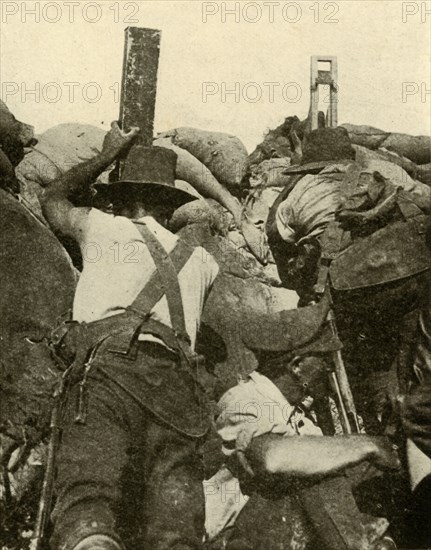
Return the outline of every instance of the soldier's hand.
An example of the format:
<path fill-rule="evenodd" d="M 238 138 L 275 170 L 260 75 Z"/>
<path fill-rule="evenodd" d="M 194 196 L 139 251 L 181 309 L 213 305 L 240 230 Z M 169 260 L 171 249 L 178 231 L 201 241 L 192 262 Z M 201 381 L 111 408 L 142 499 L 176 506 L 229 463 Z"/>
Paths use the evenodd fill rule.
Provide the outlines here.
<path fill-rule="evenodd" d="M 372 461 L 377 468 L 384 470 L 398 470 L 401 466 L 397 451 L 394 446 L 387 437 L 375 437 L 371 438 L 374 445 L 374 449 L 373 454 Z"/>
<path fill-rule="evenodd" d="M 105 137 L 103 144 L 102 154 L 111 157 L 115 158 L 125 147 L 129 145 L 134 138 L 135 138 L 139 131 L 139 127 L 133 127 L 129 132 L 125 132 L 120 129 L 117 122 L 111 122 L 111 128 Z"/>

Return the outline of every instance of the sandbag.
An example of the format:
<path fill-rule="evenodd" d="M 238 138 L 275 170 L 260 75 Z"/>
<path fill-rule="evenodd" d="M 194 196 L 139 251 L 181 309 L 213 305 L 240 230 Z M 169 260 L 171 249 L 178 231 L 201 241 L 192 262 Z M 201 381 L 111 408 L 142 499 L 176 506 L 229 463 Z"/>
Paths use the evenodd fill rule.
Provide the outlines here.
<path fill-rule="evenodd" d="M 75 123 L 61 124 L 49 129 L 41 135 L 37 136 L 38 142 L 26 156 L 17 168 L 17 176 L 21 179 L 32 181 L 44 187 L 61 174 L 80 163 L 92 158 L 101 151 L 106 132 L 94 126 Z"/>
<path fill-rule="evenodd" d="M 237 383 L 238 379 L 257 368 L 258 362 L 256 355 L 243 344 L 239 333 L 232 329 L 232 323 L 221 323 L 221 319 L 238 319 L 238 313 L 235 314 L 239 306 L 255 311 L 256 316 L 273 311 L 275 300 L 279 305 L 282 300 L 279 293 L 277 300 L 273 297 L 271 285 L 262 268 L 254 258 L 241 252 L 235 245 L 226 238 L 218 234 L 214 235 L 205 221 L 194 223 L 189 223 L 180 229 L 179 236 L 192 246 L 202 246 L 211 254 L 219 265 L 220 271 L 212 288 L 208 299 L 205 303 L 200 331 L 197 342 L 197 350 L 206 354 L 211 364 L 215 367 L 214 371 L 222 392 Z M 282 292 L 290 297 L 291 293 L 284 289 L 278 289 Z"/>
<path fill-rule="evenodd" d="M 248 154 L 246 148 L 238 138 L 227 133 L 213 132 L 187 127 L 182 127 L 159 134 L 158 137 L 167 137 L 171 139 L 172 143 L 184 149 L 190 153 L 206 166 L 220 183 L 224 185 L 232 192 L 237 192 L 240 188 L 241 182 L 245 173 Z"/>
<path fill-rule="evenodd" d="M 30 214 L 18 201 L 5 191 L 0 190 L 0 267 L 2 286 L 0 297 L 0 357 L 0 429 L 7 426 L 7 432 L 13 437 L 21 438 L 25 426 L 31 428 L 36 439 L 42 430 L 52 393 L 52 388 L 59 376 L 45 340 L 58 322 L 59 318 L 72 307 L 76 280 L 75 271 L 67 254 L 51 231 Z"/>
<path fill-rule="evenodd" d="M 371 126 L 364 125 L 345 124 L 340 125 L 347 130 L 352 144 L 360 145 L 372 149 L 377 149 L 389 135 L 389 133 Z"/>
<path fill-rule="evenodd" d="M 175 187 L 184 191 L 196 197 L 196 199 L 203 199 L 204 197 L 191 185 L 187 182 L 183 180 L 176 179 L 175 182 Z"/>
<path fill-rule="evenodd" d="M 397 187 L 401 187 L 406 191 L 419 197 L 427 199 L 431 201 L 431 188 L 426 184 L 414 179 L 404 170 L 402 166 L 389 160 L 380 157 L 380 152 L 370 151 L 364 148 L 355 148 L 360 150 L 356 157 L 356 162 L 368 170 L 379 172 L 384 178 L 389 179 L 391 183 Z"/>
<path fill-rule="evenodd" d="M 380 148 L 375 151 L 359 145 L 353 145 L 356 154 L 355 158 L 360 164 L 364 164 L 369 161 L 374 160 L 381 160 L 391 162 L 403 168 L 412 178 L 416 178 L 418 173 L 417 165 L 410 160 L 395 153 Z"/>
<path fill-rule="evenodd" d="M 211 199 L 203 199 L 192 201 L 183 205 L 176 209 L 169 223 L 169 227 L 172 232 L 176 233 L 182 228 L 187 225 L 197 223 L 206 223 L 213 232 L 223 235 L 227 235 L 229 227 L 232 222 L 232 216 L 217 202 Z"/>
<path fill-rule="evenodd" d="M 245 213 L 249 221 L 263 230 L 268 218 L 270 209 L 273 205 L 282 191 L 283 187 L 270 187 L 268 188 L 257 188 L 252 190 L 248 196 L 245 206 Z"/>
<path fill-rule="evenodd" d="M 232 213 L 237 224 L 241 224 L 241 207 L 239 201 L 230 194 L 228 190 L 223 187 L 206 167 L 206 166 L 190 153 L 184 149 L 173 144 L 170 138 L 158 138 L 153 143 L 154 146 L 161 146 L 172 150 L 177 154 L 176 177 L 179 180 L 184 180 L 203 196 L 207 198 L 212 198 L 216 200 Z"/>
<path fill-rule="evenodd" d="M 222 393 L 258 367 L 258 355 L 245 344 L 243 338 L 248 329 L 247 321 L 251 323 L 254 333 L 249 337 L 259 340 L 261 326 L 258 321 L 259 318 L 274 321 L 278 319 L 278 312 L 296 306 L 296 295 L 285 288 L 274 289 L 261 267 L 254 258 L 243 254 L 227 239 L 219 235 L 211 235 L 206 223 L 197 223 L 184 226 L 179 232 L 182 239 L 194 246 L 203 246 L 217 261 L 220 271 L 205 304 L 196 348 L 206 354 L 209 362 L 214 368 L 214 372 L 217 378 L 217 389 Z M 240 312 L 247 312 L 247 319 L 243 319 Z M 299 327 L 290 325 L 292 332 L 297 328 L 301 332 Z M 264 345 L 270 345 L 271 338 L 267 339 Z M 300 333 L 298 339 L 304 338 L 305 334 Z"/>
<path fill-rule="evenodd" d="M 52 127 L 37 137 L 38 142 L 16 168 L 16 175 L 20 183 L 20 193 L 26 203 L 38 216 L 43 217 L 39 202 L 39 196 L 43 188 L 69 170 L 80 163 L 92 158 L 101 151 L 106 132 L 94 126 L 76 123 L 67 123 Z M 100 175 L 98 180 L 107 182 L 109 170 Z"/>
<path fill-rule="evenodd" d="M 417 176 L 420 181 L 428 185 L 431 185 L 431 163 L 427 163 L 429 164 L 419 165 L 417 168 L 418 173 Z"/>
<path fill-rule="evenodd" d="M 249 182 L 250 187 L 282 187 L 288 183 L 290 179 L 290 176 L 285 174 L 285 169 L 289 167 L 291 163 L 290 158 L 284 157 L 286 158 L 274 158 L 265 160 L 259 164 L 252 167 Z"/>
<path fill-rule="evenodd" d="M 391 151 L 393 151 L 402 156 L 406 157 L 419 165 L 426 164 L 431 162 L 431 138 L 428 136 L 415 136 L 399 133 L 391 133 L 379 146 Z"/>

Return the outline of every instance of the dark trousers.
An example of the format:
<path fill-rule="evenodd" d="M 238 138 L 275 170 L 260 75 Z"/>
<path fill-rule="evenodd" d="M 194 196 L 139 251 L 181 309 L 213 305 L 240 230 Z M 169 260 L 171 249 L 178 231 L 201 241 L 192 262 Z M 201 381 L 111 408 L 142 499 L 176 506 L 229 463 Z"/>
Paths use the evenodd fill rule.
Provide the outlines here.
<path fill-rule="evenodd" d="M 164 373 L 177 367 L 176 358 L 160 346 L 144 343 L 139 346 L 147 349 L 126 365 L 122 364 L 95 368 L 88 381 L 88 413 L 85 425 L 75 423 L 77 387 L 71 390 L 65 408 L 63 434 L 57 462 L 56 503 L 53 515 L 54 531 L 51 543 L 52 548 L 70 550 L 82 539 L 93 534 L 106 534 L 123 543 L 126 548 L 153 550 L 182 549 L 195 549 L 201 546 L 204 521 L 203 474 L 200 453 L 200 439 L 188 437 L 161 420 L 139 400 L 139 396 L 148 392 L 149 384 L 162 385 L 156 373 L 163 369 Z M 186 394 L 178 399 L 191 399 Z M 148 349 L 155 349 L 155 353 L 148 353 Z"/>

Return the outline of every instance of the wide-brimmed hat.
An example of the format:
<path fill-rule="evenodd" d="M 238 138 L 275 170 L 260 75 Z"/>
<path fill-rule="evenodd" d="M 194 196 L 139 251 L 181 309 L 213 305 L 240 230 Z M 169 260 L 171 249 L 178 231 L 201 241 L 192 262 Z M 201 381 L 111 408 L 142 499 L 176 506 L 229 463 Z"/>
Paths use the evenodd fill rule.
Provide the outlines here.
<path fill-rule="evenodd" d="M 285 174 L 291 175 L 302 174 L 316 174 L 329 165 L 334 164 L 351 163 L 355 158 L 356 154 L 355 150 L 352 146 L 347 130 L 341 126 L 336 128 L 319 128 L 305 135 L 302 147 L 303 150 L 300 164 L 293 165 L 282 172 Z"/>
<path fill-rule="evenodd" d="M 158 192 L 165 202 L 176 207 L 196 199 L 196 197 L 186 191 L 175 187 L 175 175 L 177 156 L 174 151 L 162 147 L 152 146 L 134 145 L 130 150 L 126 159 L 121 179 L 109 184 L 99 184 L 94 187 L 103 194 L 107 193 L 112 198 L 133 192 L 144 195 L 153 192 Z"/>
<path fill-rule="evenodd" d="M 314 130 L 305 136 L 303 144 L 303 152 L 301 164 L 306 164 L 314 162 L 341 161 L 355 159 L 355 151 L 352 146 L 347 130 L 341 126 L 336 128 L 322 128 Z"/>

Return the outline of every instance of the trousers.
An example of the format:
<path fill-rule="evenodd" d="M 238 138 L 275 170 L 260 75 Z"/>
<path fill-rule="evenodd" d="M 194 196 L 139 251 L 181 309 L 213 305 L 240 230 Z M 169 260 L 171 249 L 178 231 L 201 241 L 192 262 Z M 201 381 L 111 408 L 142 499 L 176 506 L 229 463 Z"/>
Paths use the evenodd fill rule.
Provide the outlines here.
<path fill-rule="evenodd" d="M 166 373 L 177 368 L 177 356 L 160 345 L 143 341 L 140 345 L 136 358 L 127 365 L 104 362 L 103 370 L 95 367 L 87 381 L 88 388 L 87 417 L 85 424 L 77 424 L 75 420 L 78 386 L 71 389 L 64 407 L 62 438 L 57 459 L 56 501 L 52 515 L 53 525 L 51 548 L 61 550 L 71 550 L 85 537 L 95 534 L 109 535 L 125 548 L 152 550 L 194 550 L 201 547 L 204 523 L 203 469 L 201 452 L 202 438 L 189 437 L 162 420 L 134 396 L 148 393 L 148 385 L 161 386 Z M 183 395 L 179 392 L 178 401 L 191 400 L 193 395 Z"/>

